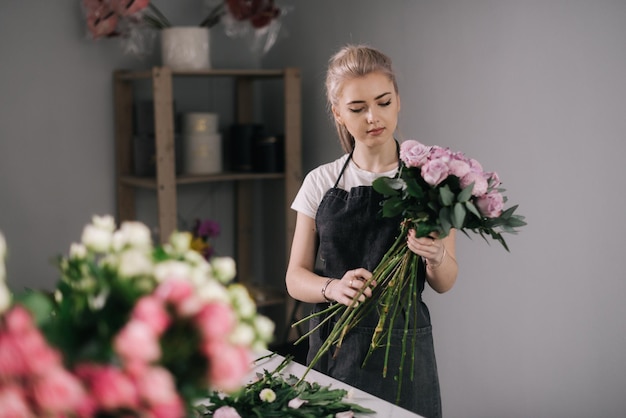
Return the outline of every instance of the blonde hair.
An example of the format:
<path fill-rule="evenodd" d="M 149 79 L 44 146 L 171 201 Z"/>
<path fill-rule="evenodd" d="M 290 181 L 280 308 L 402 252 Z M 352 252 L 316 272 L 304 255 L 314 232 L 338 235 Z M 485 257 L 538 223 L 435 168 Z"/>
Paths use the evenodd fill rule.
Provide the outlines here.
<path fill-rule="evenodd" d="M 337 104 L 338 96 L 345 81 L 365 76 L 374 72 L 380 72 L 387 76 L 393 84 L 396 93 L 398 93 L 398 88 L 396 78 L 392 66 L 392 61 L 388 56 L 376 49 L 365 45 L 347 45 L 342 48 L 330 58 L 327 71 L 325 85 L 329 111 Z M 354 149 L 355 143 L 354 137 L 351 135 L 344 125 L 334 120 L 337 131 L 342 148 L 346 153 L 350 153 Z"/>

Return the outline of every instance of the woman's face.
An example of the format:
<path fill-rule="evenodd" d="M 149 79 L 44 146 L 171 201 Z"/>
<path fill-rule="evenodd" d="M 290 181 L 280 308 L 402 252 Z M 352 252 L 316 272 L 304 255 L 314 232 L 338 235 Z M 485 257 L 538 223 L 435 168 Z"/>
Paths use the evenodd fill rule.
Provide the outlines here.
<path fill-rule="evenodd" d="M 345 82 L 339 92 L 337 103 L 332 108 L 335 119 L 346 127 L 356 141 L 368 146 L 377 145 L 392 139 L 397 125 L 398 116 L 400 109 L 400 100 L 391 80 L 381 72 L 375 72 L 362 77 L 352 79 Z"/>

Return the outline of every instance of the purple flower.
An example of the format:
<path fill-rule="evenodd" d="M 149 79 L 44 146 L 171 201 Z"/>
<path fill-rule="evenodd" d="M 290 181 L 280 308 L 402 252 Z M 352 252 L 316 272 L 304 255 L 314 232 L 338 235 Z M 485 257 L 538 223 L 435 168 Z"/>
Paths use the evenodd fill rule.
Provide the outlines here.
<path fill-rule="evenodd" d="M 500 216 L 503 210 L 504 204 L 504 200 L 502 195 L 498 192 L 492 191 L 476 199 L 476 205 L 482 215 L 488 218 L 494 218 Z"/>
<path fill-rule="evenodd" d="M 400 147 L 400 157 L 407 167 L 420 167 L 425 164 L 428 159 L 430 151 L 430 147 L 426 146 L 415 140 L 407 140 L 402 143 Z"/>
<path fill-rule="evenodd" d="M 426 182 L 432 186 L 436 186 L 448 177 L 449 173 L 449 168 L 447 163 L 442 159 L 434 159 L 430 160 L 423 165 L 421 169 L 421 174 L 423 178 Z"/>
<path fill-rule="evenodd" d="M 197 235 L 206 238 L 215 237 L 219 235 L 221 231 L 220 230 L 220 225 L 215 221 L 209 219 L 201 221 L 197 220 L 196 227 Z"/>

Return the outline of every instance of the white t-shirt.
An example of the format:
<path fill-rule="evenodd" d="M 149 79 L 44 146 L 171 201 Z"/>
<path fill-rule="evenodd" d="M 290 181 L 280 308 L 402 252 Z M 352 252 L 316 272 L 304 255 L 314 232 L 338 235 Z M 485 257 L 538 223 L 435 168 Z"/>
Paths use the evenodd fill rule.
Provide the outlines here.
<path fill-rule="evenodd" d="M 309 172 L 306 176 L 301 187 L 294 200 L 291 206 L 292 209 L 305 215 L 315 219 L 318 208 L 320 203 L 327 191 L 333 187 L 339 176 L 349 154 L 344 154 L 343 156 L 332 162 L 321 165 Z M 354 187 L 363 186 L 371 186 L 374 180 L 379 177 L 384 176 L 392 177 L 397 173 L 397 168 L 383 173 L 374 173 L 359 168 L 351 161 L 347 166 L 337 186 L 339 188 L 345 190 L 349 190 Z"/>

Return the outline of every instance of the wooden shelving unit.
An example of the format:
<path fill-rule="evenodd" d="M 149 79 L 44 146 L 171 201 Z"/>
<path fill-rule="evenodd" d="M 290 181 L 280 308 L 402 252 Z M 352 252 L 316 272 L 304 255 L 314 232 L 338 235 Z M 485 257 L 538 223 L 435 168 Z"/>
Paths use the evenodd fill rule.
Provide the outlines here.
<path fill-rule="evenodd" d="M 116 157 L 117 216 L 120 221 L 136 219 L 135 193 L 138 188 L 154 190 L 157 196 L 158 227 L 160 239 L 163 243 L 177 227 L 177 189 L 179 185 L 218 182 L 235 182 L 236 220 L 234 227 L 238 278 L 244 285 L 252 273 L 252 239 L 253 182 L 260 180 L 283 179 L 285 214 L 285 247 L 288 251 L 294 232 L 296 215 L 289 207 L 301 184 L 302 178 L 301 155 L 301 84 L 299 68 L 289 68 L 274 70 L 215 70 L 173 71 L 166 67 L 155 67 L 145 71 L 115 70 L 114 78 Z M 254 99 L 254 82 L 266 79 L 282 79 L 284 107 L 284 173 L 227 172 L 209 175 L 177 176 L 175 172 L 173 81 L 174 77 L 224 77 L 234 80 L 235 118 L 237 123 L 253 123 Z M 150 80 L 154 105 L 156 150 L 156 178 L 134 177 L 132 163 L 134 83 L 139 80 Z M 258 306 L 274 305 L 287 302 L 289 298 L 284 294 L 249 286 Z"/>

